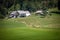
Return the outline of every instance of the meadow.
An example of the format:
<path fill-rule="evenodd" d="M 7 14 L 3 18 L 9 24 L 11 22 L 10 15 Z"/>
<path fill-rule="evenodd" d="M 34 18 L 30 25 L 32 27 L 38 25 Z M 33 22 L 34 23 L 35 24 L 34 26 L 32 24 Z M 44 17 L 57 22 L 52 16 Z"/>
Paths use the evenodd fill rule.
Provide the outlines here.
<path fill-rule="evenodd" d="M 40 18 L 40 16 L 35 16 L 33 13 L 31 16 L 22 18 L 14 18 L 8 19 L 0 20 L 0 40 L 60 40 L 60 14 L 56 14 L 52 13 L 52 16 L 47 16 L 44 18 Z"/>

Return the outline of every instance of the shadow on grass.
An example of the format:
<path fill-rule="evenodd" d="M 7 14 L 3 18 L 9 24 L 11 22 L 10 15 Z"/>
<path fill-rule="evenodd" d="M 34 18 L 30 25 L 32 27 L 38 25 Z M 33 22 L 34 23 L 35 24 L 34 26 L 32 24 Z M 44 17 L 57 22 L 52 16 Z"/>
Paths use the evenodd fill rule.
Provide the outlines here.
<path fill-rule="evenodd" d="M 50 13 L 60 14 L 60 11 L 53 11 Z"/>

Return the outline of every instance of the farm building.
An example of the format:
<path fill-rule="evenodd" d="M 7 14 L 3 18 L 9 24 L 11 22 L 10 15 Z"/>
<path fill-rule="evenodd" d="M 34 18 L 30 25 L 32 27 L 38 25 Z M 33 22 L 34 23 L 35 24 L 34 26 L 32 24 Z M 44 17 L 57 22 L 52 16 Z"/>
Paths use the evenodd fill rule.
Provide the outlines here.
<path fill-rule="evenodd" d="M 9 17 L 12 18 L 24 17 L 30 16 L 31 15 L 29 11 L 25 11 L 17 10 L 19 11 L 14 11 L 10 13 Z"/>

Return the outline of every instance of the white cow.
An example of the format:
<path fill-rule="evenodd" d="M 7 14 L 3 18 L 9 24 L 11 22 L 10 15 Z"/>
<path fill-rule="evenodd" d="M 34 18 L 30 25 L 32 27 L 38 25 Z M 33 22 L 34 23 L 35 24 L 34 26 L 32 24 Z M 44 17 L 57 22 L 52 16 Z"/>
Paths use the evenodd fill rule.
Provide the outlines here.
<path fill-rule="evenodd" d="M 17 10 L 19 11 L 14 11 L 10 13 L 9 17 L 14 17 L 12 18 L 21 17 L 30 16 L 31 15 L 29 11 Z"/>
<path fill-rule="evenodd" d="M 35 15 L 44 15 L 43 10 L 39 10 L 35 12 Z"/>
<path fill-rule="evenodd" d="M 30 16 L 31 15 L 29 11 L 18 11 L 20 15 L 21 14 L 26 14 L 26 16 Z"/>
<path fill-rule="evenodd" d="M 39 10 L 34 13 L 44 14 L 42 10 Z"/>
<path fill-rule="evenodd" d="M 37 15 L 45 16 L 50 15 L 51 17 L 51 13 L 49 11 L 45 10 L 39 10 L 34 13 Z"/>

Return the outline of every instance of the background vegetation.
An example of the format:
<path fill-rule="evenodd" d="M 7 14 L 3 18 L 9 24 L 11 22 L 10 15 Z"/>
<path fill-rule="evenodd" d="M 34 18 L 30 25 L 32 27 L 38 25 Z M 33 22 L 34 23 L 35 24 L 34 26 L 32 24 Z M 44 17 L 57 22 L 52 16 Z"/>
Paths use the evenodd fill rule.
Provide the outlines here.
<path fill-rule="evenodd" d="M 58 0 L 0 0 L 0 15 L 2 15 L 0 18 L 3 18 L 7 16 L 9 12 L 9 11 L 20 10 L 27 10 L 31 12 L 33 12 L 37 10 L 43 9 L 56 8 L 58 7 Z"/>

